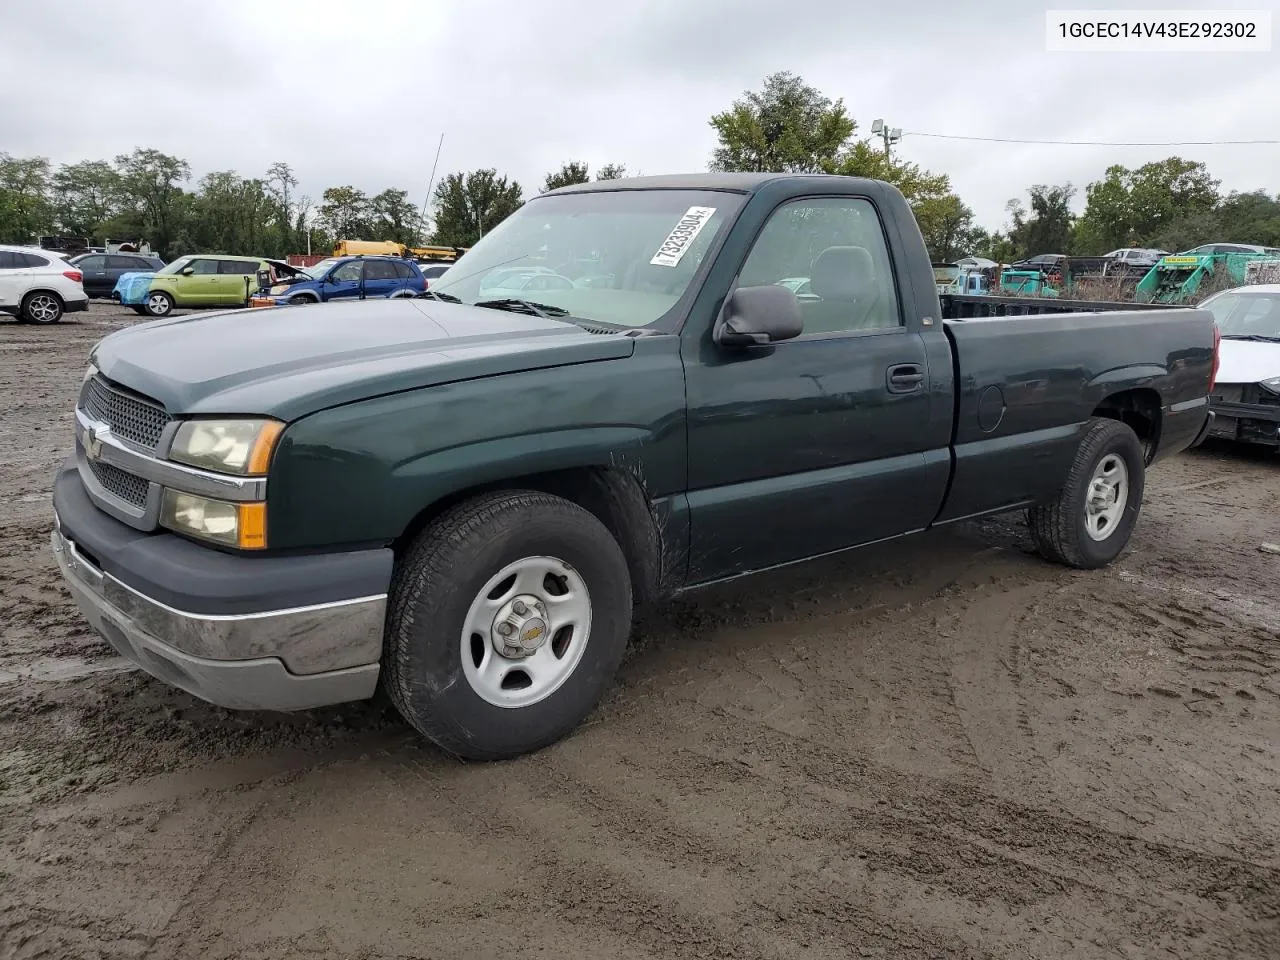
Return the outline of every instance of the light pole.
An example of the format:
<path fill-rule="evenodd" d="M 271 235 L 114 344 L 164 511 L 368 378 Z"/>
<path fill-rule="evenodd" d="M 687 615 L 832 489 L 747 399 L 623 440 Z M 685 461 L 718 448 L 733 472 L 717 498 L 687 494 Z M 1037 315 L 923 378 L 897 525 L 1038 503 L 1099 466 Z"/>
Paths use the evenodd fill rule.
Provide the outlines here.
<path fill-rule="evenodd" d="M 903 136 L 901 128 L 889 128 L 883 119 L 875 119 L 872 124 L 871 131 L 873 135 L 879 135 L 883 138 L 886 160 L 892 163 L 891 150 L 891 144 L 899 142 Z"/>

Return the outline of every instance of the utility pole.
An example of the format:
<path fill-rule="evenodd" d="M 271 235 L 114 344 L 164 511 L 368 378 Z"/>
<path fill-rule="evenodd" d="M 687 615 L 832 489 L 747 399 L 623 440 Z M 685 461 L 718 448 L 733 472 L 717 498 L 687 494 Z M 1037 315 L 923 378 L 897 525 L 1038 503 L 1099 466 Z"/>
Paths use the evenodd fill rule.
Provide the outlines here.
<path fill-rule="evenodd" d="M 890 128 L 883 119 L 876 119 L 872 125 L 871 131 L 873 135 L 880 135 L 884 143 L 884 151 L 886 159 L 891 165 L 892 162 L 891 145 L 900 141 L 902 137 L 902 128 Z"/>

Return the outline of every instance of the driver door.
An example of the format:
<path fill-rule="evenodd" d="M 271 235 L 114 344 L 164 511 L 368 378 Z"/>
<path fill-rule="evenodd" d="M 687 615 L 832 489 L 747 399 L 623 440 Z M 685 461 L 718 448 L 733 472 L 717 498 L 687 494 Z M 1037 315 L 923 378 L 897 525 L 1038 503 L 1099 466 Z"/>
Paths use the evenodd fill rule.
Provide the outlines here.
<path fill-rule="evenodd" d="M 326 301 L 357 298 L 359 294 L 362 269 L 364 265 L 362 260 L 357 259 L 342 264 L 329 273 L 326 283 L 322 286 L 323 297 Z"/>

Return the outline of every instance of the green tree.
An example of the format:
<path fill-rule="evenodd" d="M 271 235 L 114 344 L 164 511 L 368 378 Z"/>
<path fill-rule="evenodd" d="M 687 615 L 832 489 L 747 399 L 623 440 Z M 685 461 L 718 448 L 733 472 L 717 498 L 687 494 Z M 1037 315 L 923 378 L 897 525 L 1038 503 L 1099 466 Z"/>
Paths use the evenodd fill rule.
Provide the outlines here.
<path fill-rule="evenodd" d="M 295 192 L 299 182 L 290 165 L 284 162 L 274 162 L 267 170 L 265 180 L 267 190 L 273 201 L 275 226 L 279 241 L 278 246 L 285 253 L 292 252 L 297 245 L 298 234 L 294 225 L 298 212 Z"/>
<path fill-rule="evenodd" d="M 1072 239 L 1074 218 L 1069 205 L 1076 192 L 1070 183 L 1058 186 L 1034 185 L 1029 189 L 1030 211 L 1017 199 L 1010 200 L 1007 206 L 1011 219 L 1009 235 L 1016 257 L 1021 258 L 1050 253 L 1066 254 L 1072 252 Z"/>
<path fill-rule="evenodd" d="M 472 245 L 486 232 L 491 230 L 523 204 L 521 185 L 503 176 L 499 176 L 494 168 L 487 168 L 466 173 L 456 172 L 445 176 L 435 189 L 436 210 L 434 242 L 446 245 L 468 247 Z"/>
<path fill-rule="evenodd" d="M 118 212 L 121 199 L 120 175 L 107 161 L 98 160 L 62 165 L 52 177 L 53 206 L 58 229 L 66 234 L 105 240 L 107 235 L 102 232 L 102 226 Z"/>
<path fill-rule="evenodd" d="M 323 201 L 318 210 L 318 216 L 323 226 L 335 241 L 345 239 L 376 239 L 371 236 L 370 213 L 370 201 L 364 192 L 349 184 L 326 188 L 322 195 Z"/>
<path fill-rule="evenodd" d="M 562 164 L 558 171 L 547 174 L 544 181 L 543 192 L 547 192 L 565 186 L 589 182 L 588 165 L 578 161 L 569 161 Z"/>
<path fill-rule="evenodd" d="M 1093 254 L 1100 254 L 1120 247 L 1150 244 L 1155 238 L 1181 220 L 1211 212 L 1219 202 L 1218 181 L 1212 178 L 1204 164 L 1172 157 L 1133 169 L 1118 165 L 1109 166 L 1103 179 L 1089 184 L 1086 190 L 1086 208 L 1077 225 L 1078 248 Z"/>
<path fill-rule="evenodd" d="M 151 148 L 137 148 L 131 153 L 115 157 L 115 166 L 119 175 L 122 200 L 135 214 L 145 239 L 163 256 L 173 256 L 170 245 L 186 227 L 182 217 L 190 207 L 181 185 L 190 179 L 190 166 L 186 161 Z"/>
<path fill-rule="evenodd" d="M 813 173 L 836 162 L 857 127 L 840 99 L 832 100 L 790 72 L 779 72 L 766 77 L 761 91 L 748 91 L 727 110 L 712 116 L 709 121 L 720 139 L 709 167 L 716 171 L 781 172 Z"/>
<path fill-rule="evenodd" d="M 919 201 L 914 207 L 914 214 L 932 259 L 936 262 L 950 262 L 969 254 L 975 239 L 974 232 L 973 211 L 953 193 L 947 193 L 941 196 L 932 196 Z"/>
<path fill-rule="evenodd" d="M 596 181 L 604 181 L 620 179 L 626 177 L 626 164 L 619 164 L 609 163 L 598 168 L 595 178 Z"/>
<path fill-rule="evenodd" d="M 0 242 L 26 244 L 34 242 L 37 237 L 53 229 L 54 209 L 49 197 L 50 179 L 50 161 L 45 157 L 17 158 L 0 151 Z"/>
<path fill-rule="evenodd" d="M 369 209 L 373 239 L 390 240 L 410 246 L 417 245 L 421 239 L 418 228 L 419 211 L 408 199 L 408 191 L 399 189 L 386 189 L 369 200 Z"/>
<path fill-rule="evenodd" d="M 206 175 L 200 182 L 200 189 L 193 201 L 193 214 L 187 226 L 187 231 L 196 248 L 209 253 L 253 253 L 278 256 L 282 254 L 279 235 L 272 228 L 277 206 L 262 180 L 241 178 L 235 171 L 218 171 Z"/>

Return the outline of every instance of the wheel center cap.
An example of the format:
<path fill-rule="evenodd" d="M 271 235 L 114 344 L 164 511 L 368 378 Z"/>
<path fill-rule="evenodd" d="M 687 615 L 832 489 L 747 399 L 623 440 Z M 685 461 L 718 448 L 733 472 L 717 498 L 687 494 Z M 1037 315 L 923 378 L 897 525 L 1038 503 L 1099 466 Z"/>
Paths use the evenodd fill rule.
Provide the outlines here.
<path fill-rule="evenodd" d="M 494 619 L 491 634 L 492 644 L 496 652 L 507 658 L 516 659 L 530 656 L 546 642 L 549 631 L 549 623 L 544 603 L 533 595 L 520 595 L 509 601 L 500 608 Z"/>

